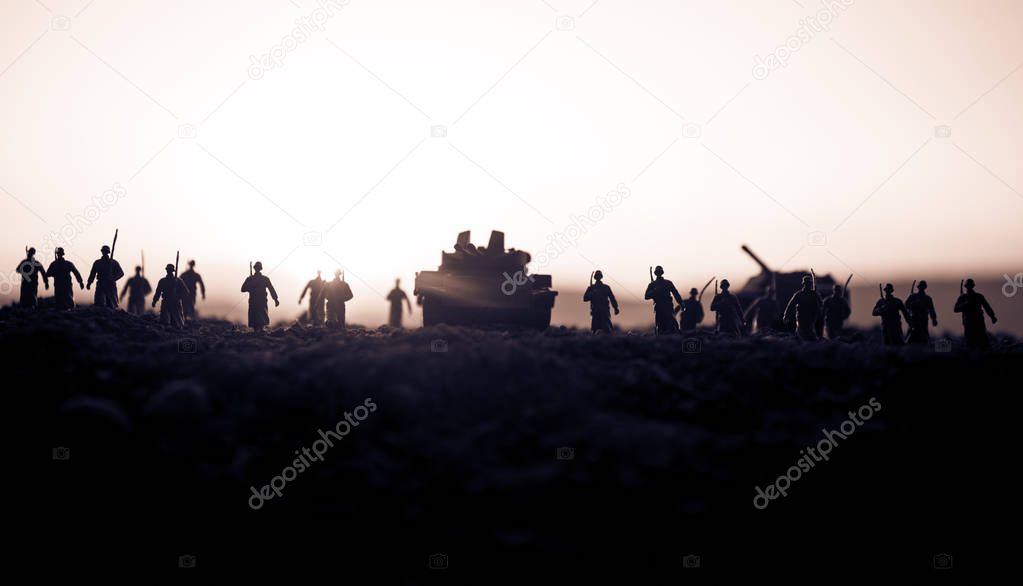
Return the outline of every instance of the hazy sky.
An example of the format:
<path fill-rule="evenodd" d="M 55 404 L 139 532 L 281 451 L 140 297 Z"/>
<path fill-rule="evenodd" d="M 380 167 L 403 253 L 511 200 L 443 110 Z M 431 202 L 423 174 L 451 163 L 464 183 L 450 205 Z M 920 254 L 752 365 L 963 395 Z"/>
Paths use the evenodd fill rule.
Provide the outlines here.
<path fill-rule="evenodd" d="M 0 264 L 13 269 L 27 243 L 48 252 L 47 235 L 59 235 L 83 272 L 119 227 L 118 258 L 132 266 L 144 248 L 150 277 L 180 249 L 184 258 L 194 258 L 220 303 L 242 302 L 238 289 L 251 260 L 263 260 L 290 310 L 311 271 L 344 265 L 357 297 L 352 316 L 384 316 L 382 296 L 400 275 L 410 291 L 415 270 L 432 269 L 463 228 L 483 243 L 492 227 L 505 230 L 508 245 L 538 253 L 556 239 L 560 247 L 536 272 L 553 272 L 555 287 L 582 287 L 595 264 L 625 286 L 641 289 L 651 263 L 687 286 L 715 274 L 741 282 L 756 269 L 738 249 L 746 242 L 772 264 L 862 275 L 865 280 L 1010 273 L 1023 271 L 1023 170 L 1023 1 L 867 1 L 489 0 L 485 1 L 311 0 L 4 0 L 0 5 L 0 129 L 0 209 L 5 220 Z M 614 190 L 627 196 L 597 202 Z"/>

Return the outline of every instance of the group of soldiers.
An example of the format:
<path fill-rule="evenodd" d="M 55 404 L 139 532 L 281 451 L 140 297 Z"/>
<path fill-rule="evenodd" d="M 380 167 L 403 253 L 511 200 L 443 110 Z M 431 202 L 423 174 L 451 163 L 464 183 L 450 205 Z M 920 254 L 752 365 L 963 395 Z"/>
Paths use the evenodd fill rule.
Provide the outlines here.
<path fill-rule="evenodd" d="M 65 259 L 64 248 L 55 248 L 53 260 L 47 268 L 36 258 L 35 248 L 26 248 L 26 258 L 20 262 L 16 270 L 21 277 L 20 306 L 32 308 L 38 306 L 38 287 L 40 278 L 47 291 L 53 279 L 55 308 L 65 310 L 75 307 L 72 276 L 81 289 L 92 289 L 95 282 L 94 305 L 114 309 L 127 297 L 127 312 L 134 315 L 146 313 L 146 298 L 153 292 L 152 307 L 160 303 L 160 322 L 175 327 L 182 327 L 186 321 L 197 319 L 196 305 L 199 295 L 205 301 L 206 289 L 202 277 L 195 269 L 195 260 L 188 260 L 188 269 L 178 275 L 177 263 L 165 265 L 166 275 L 158 281 L 155 293 L 141 266 L 136 266 L 134 276 L 126 280 L 118 297 L 117 283 L 124 275 L 121 265 L 112 257 L 112 248 L 104 244 L 101 249 L 101 257 L 94 262 L 86 283 L 74 263 Z M 336 270 L 332 281 L 323 281 L 320 270 L 305 286 L 298 301 L 300 305 L 309 292 L 308 324 L 345 328 L 345 304 L 354 296 L 341 271 Z M 276 306 L 280 305 L 277 293 L 268 277 L 262 273 L 262 262 L 256 262 L 250 266 L 250 274 L 241 285 L 241 292 L 248 293 L 248 326 L 259 332 L 269 325 L 268 294 Z M 386 299 L 390 302 L 389 326 L 402 327 L 402 301 L 412 313 L 411 304 L 398 279 Z"/>
<path fill-rule="evenodd" d="M 793 332 L 800 340 L 817 341 L 824 337 L 834 340 L 841 335 L 845 322 L 852 313 L 843 287 L 835 284 L 830 295 L 822 299 L 816 288 L 816 277 L 807 274 L 801 280 L 802 287 L 792 295 L 784 309 L 778 303 L 775 284 L 769 284 L 763 296 L 756 299 L 745 312 L 738 297 L 730 292 L 730 282 L 724 278 L 709 307 L 716 317 L 715 331 L 719 334 L 740 337 L 749 331 L 772 332 Z M 905 302 L 894 296 L 894 285 L 885 285 L 871 315 L 881 317 L 884 345 L 926 344 L 930 342 L 929 325 L 937 326 L 937 316 L 932 298 L 926 294 L 927 281 L 920 281 Z M 658 265 L 653 271 L 644 298 L 654 302 L 655 331 L 657 335 L 668 335 L 695 329 L 703 320 L 702 292 L 692 288 L 687 299 L 683 299 L 674 284 L 664 277 L 664 269 Z M 962 314 L 965 346 L 985 350 L 989 345 L 984 314 L 997 324 L 994 313 L 984 296 L 976 292 L 974 279 L 967 279 L 961 285 L 961 291 L 953 311 Z M 590 303 L 592 333 L 612 333 L 611 311 L 618 315 L 620 310 L 611 288 L 603 282 L 603 273 L 598 270 L 593 275 L 593 281 L 584 293 L 583 301 Z M 908 334 L 903 334 L 902 317 L 910 327 Z"/>

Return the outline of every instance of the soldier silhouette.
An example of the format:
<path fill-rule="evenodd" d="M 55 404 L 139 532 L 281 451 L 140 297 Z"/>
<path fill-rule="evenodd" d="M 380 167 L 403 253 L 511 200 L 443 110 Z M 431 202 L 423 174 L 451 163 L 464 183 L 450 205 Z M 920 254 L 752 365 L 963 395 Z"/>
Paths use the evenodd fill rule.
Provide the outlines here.
<path fill-rule="evenodd" d="M 81 275 L 73 263 L 64 259 L 65 253 L 63 247 L 57 247 L 55 251 L 55 259 L 49 266 L 46 272 L 46 276 L 54 280 L 54 299 L 56 308 L 64 310 L 74 308 L 73 290 L 71 277 L 74 276 L 81 289 L 86 288 Z"/>
<path fill-rule="evenodd" d="M 307 282 L 300 295 L 298 302 L 300 306 L 307 292 L 309 293 L 309 304 L 308 317 L 311 325 L 322 326 L 324 322 L 324 305 L 326 300 L 323 294 L 326 283 L 321 276 L 321 271 L 317 269 L 315 278 Z"/>
<path fill-rule="evenodd" d="M 205 300 L 206 293 L 204 283 L 202 277 L 194 269 L 196 263 L 195 260 L 188 260 L 188 269 L 182 273 L 179 277 L 185 285 L 188 293 L 182 300 L 182 306 L 184 318 L 188 320 L 194 320 L 197 316 L 196 308 L 197 292 L 197 286 L 201 293 L 202 299 Z"/>
<path fill-rule="evenodd" d="M 183 302 L 189 293 L 184 281 L 175 275 L 175 264 L 167 264 L 165 268 L 167 275 L 158 281 L 152 304 L 155 308 L 158 301 L 163 300 L 160 309 L 160 322 L 178 328 L 182 327 L 184 322 L 183 311 Z"/>
<path fill-rule="evenodd" d="M 101 258 L 94 261 L 86 285 L 86 289 L 90 289 L 95 279 L 97 284 L 94 299 L 94 304 L 101 307 L 114 308 L 118 306 L 117 288 L 116 281 L 123 277 L 124 273 L 117 261 L 110 257 L 111 248 L 105 244 L 101 249 Z"/>
<path fill-rule="evenodd" d="M 267 291 L 277 307 L 280 303 L 277 294 L 269 278 L 262 274 L 262 263 L 257 261 L 253 266 L 255 273 L 247 278 L 241 287 L 241 292 L 249 293 L 248 306 L 248 324 L 255 332 L 262 332 L 270 323 L 268 310 Z"/>
<path fill-rule="evenodd" d="M 650 282 L 645 293 L 645 299 L 654 301 L 655 321 L 655 331 L 657 335 L 673 334 L 678 331 L 679 326 L 674 317 L 674 306 L 672 302 L 673 297 L 681 306 L 682 302 L 681 296 L 671 281 L 663 278 L 664 271 L 661 266 L 657 266 L 653 272 L 656 278 Z"/>
<path fill-rule="evenodd" d="M 739 299 L 730 293 L 730 283 L 726 278 L 720 282 L 721 289 L 720 293 L 716 293 L 709 310 L 716 312 L 717 332 L 721 334 L 742 336 L 743 311 Z"/>
<path fill-rule="evenodd" d="M 767 287 L 765 294 L 755 300 L 746 311 L 744 318 L 747 327 L 750 331 L 767 332 L 777 331 L 781 329 L 781 310 L 773 284 Z"/>
<path fill-rule="evenodd" d="M 828 339 L 837 339 L 841 334 L 845 320 L 851 315 L 851 310 L 848 303 L 843 294 L 843 290 L 841 286 L 835 285 L 832 290 L 832 294 L 824 300 L 823 305 L 824 330 Z"/>
<path fill-rule="evenodd" d="M 808 341 L 818 341 L 816 326 L 822 310 L 822 302 L 814 287 L 814 278 L 806 274 L 802 279 L 802 289 L 793 294 L 786 307 L 784 314 L 784 321 L 788 324 L 795 325 L 796 334 L 800 339 Z"/>
<path fill-rule="evenodd" d="M 20 262 L 16 270 L 21 275 L 20 298 L 20 307 L 37 307 L 38 284 L 40 274 L 44 283 L 45 289 L 49 290 L 49 280 L 47 276 L 45 267 L 34 257 L 36 252 L 35 248 L 26 248 L 26 258 Z"/>
<path fill-rule="evenodd" d="M 679 318 L 681 330 L 686 331 L 696 329 L 697 325 L 703 321 L 704 317 L 704 311 L 702 303 L 698 297 L 699 291 L 695 288 L 691 288 L 689 293 L 690 297 L 684 300 L 680 307 L 680 316 Z"/>
<path fill-rule="evenodd" d="M 126 294 L 128 295 L 128 302 L 127 311 L 133 315 L 143 315 L 145 312 L 145 298 L 152 290 L 149 282 L 142 274 L 142 266 L 135 266 L 135 275 L 127 280 L 120 294 L 120 299 L 123 301 Z"/>
<path fill-rule="evenodd" d="M 400 279 L 396 279 L 394 288 L 388 293 L 386 300 L 390 303 L 389 318 L 389 324 L 391 327 L 402 328 L 402 300 L 406 304 L 409 313 L 412 314 L 412 307 L 409 299 L 406 293 L 400 287 Z"/>
<path fill-rule="evenodd" d="M 611 320 L 611 307 L 617 316 L 620 312 L 618 303 L 610 287 L 602 282 L 603 275 L 602 271 L 598 270 L 593 273 L 593 278 L 596 282 L 588 286 L 584 293 L 583 302 L 590 302 L 591 324 L 591 333 L 601 332 L 608 333 L 613 333 L 613 326 Z"/>
<path fill-rule="evenodd" d="M 935 328 L 938 324 L 933 299 L 925 293 L 928 286 L 926 280 L 921 280 L 917 286 L 918 291 L 911 294 L 906 298 L 905 305 L 910 315 L 909 330 L 906 341 L 911 344 L 928 344 L 930 340 L 928 322 L 929 320 Z"/>
<path fill-rule="evenodd" d="M 984 312 L 990 318 L 992 324 L 997 324 L 997 319 L 991 307 L 982 294 L 975 292 L 975 281 L 971 278 L 965 281 L 966 292 L 960 295 L 955 304 L 954 311 L 961 314 L 964 328 L 964 340 L 966 347 L 976 349 L 987 349 L 990 345 L 984 319 Z"/>
<path fill-rule="evenodd" d="M 884 286 L 884 297 L 878 300 L 873 309 L 872 316 L 881 316 L 884 342 L 885 345 L 894 346 L 904 345 L 902 321 L 903 316 L 909 324 L 910 317 L 902 301 L 893 295 L 894 287 L 890 282 Z"/>
<path fill-rule="evenodd" d="M 345 303 L 353 298 L 352 291 L 347 282 L 342 279 L 340 270 L 335 270 L 333 280 L 325 285 L 324 292 L 327 302 L 327 325 L 333 327 L 346 328 L 346 316 Z"/>

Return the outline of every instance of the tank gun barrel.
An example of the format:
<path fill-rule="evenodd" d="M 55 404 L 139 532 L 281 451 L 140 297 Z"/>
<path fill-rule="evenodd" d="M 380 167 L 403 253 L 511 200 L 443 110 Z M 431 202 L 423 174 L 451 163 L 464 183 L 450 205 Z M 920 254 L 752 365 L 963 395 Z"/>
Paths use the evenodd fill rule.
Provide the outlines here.
<path fill-rule="evenodd" d="M 771 273 L 772 271 L 747 245 L 743 244 L 740 248 L 755 261 L 761 268 L 763 272 Z"/>

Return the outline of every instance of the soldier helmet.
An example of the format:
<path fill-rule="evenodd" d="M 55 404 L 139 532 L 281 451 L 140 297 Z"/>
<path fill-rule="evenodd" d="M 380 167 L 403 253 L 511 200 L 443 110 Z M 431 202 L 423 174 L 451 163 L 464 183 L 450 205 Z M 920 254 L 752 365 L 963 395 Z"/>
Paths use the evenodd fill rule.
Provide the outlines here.
<path fill-rule="evenodd" d="M 110 247 L 106 245 L 103 245 L 101 248 L 101 253 L 106 254 L 108 254 L 110 251 Z"/>
<path fill-rule="evenodd" d="M 190 268 L 195 266 L 196 263 L 194 259 L 190 259 L 187 264 Z"/>
<path fill-rule="evenodd" d="M 698 290 L 694 287 L 695 288 L 691 288 L 689 292 L 691 296 L 694 296 L 698 294 Z"/>
<path fill-rule="evenodd" d="M 842 293 L 842 286 L 836 285 L 833 288 L 833 295 L 837 297 L 840 297 Z"/>
<path fill-rule="evenodd" d="M 142 271 L 142 267 L 138 265 L 135 266 L 135 270 L 136 272 L 140 272 Z"/>
<path fill-rule="evenodd" d="M 254 270 L 258 271 L 262 270 L 263 266 L 261 262 L 257 261 L 256 261 L 253 266 Z"/>
<path fill-rule="evenodd" d="M 30 256 L 34 255 L 36 253 L 36 249 L 34 247 L 30 247 L 27 251 L 27 254 Z"/>
<path fill-rule="evenodd" d="M 926 281 L 927 280 L 921 280 L 918 285 L 918 289 L 921 291 L 927 289 L 928 285 Z"/>
<path fill-rule="evenodd" d="M 64 249 L 61 247 L 57 247 L 55 250 L 55 254 L 59 257 L 63 257 L 65 253 Z"/>
<path fill-rule="evenodd" d="M 801 280 L 802 284 L 807 285 L 812 285 L 813 283 L 813 277 L 809 275 L 804 275 Z"/>
<path fill-rule="evenodd" d="M 663 267 L 659 265 L 655 267 L 654 272 L 655 276 L 660 276 L 664 274 L 664 270 Z"/>
<path fill-rule="evenodd" d="M 893 284 L 889 283 L 885 285 L 884 290 L 884 291 L 889 293 L 894 292 L 895 288 L 894 288 Z"/>
<path fill-rule="evenodd" d="M 165 268 L 168 272 L 173 272 L 175 269 L 175 265 L 170 263 L 168 263 Z"/>
<path fill-rule="evenodd" d="M 967 278 L 965 282 L 965 288 L 969 290 L 970 290 L 974 289 L 975 285 L 975 281 L 971 278 Z"/>
<path fill-rule="evenodd" d="M 727 279 L 723 279 L 720 283 L 720 287 L 725 290 L 726 290 L 730 287 L 730 283 Z"/>
<path fill-rule="evenodd" d="M 602 271 L 598 270 L 596 272 L 595 270 L 594 277 L 595 279 L 600 280 L 603 278 L 603 274 Z"/>
<path fill-rule="evenodd" d="M 339 269 L 335 269 L 334 274 L 335 277 L 340 277 L 341 273 L 341 270 Z"/>

